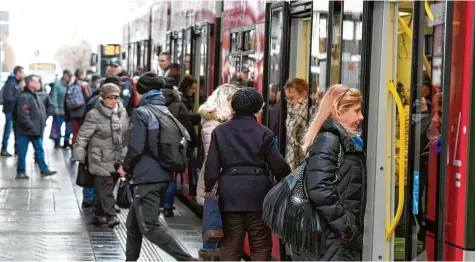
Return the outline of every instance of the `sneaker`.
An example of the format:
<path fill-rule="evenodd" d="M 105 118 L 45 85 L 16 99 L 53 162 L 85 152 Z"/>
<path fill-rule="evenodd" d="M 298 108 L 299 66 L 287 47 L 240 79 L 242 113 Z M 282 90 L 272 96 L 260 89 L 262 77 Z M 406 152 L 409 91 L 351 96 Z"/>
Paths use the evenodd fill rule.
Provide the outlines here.
<path fill-rule="evenodd" d="M 7 157 L 12 157 L 13 155 L 6 151 L 2 151 L 0 154 L 0 156 Z"/>
<path fill-rule="evenodd" d="M 93 217 L 92 224 L 99 226 L 100 225 L 107 224 L 108 222 L 106 217 L 104 216 L 98 216 L 94 215 Z"/>
<path fill-rule="evenodd" d="M 65 148 L 71 148 L 72 147 L 69 141 L 65 141 L 63 147 L 63 148 L 67 149 Z"/>
<path fill-rule="evenodd" d="M 56 174 L 58 172 L 56 171 L 46 170 L 46 171 L 41 173 L 41 177 L 43 178 L 51 176 Z"/>
<path fill-rule="evenodd" d="M 120 224 L 120 222 L 118 218 L 116 217 L 118 216 L 112 216 L 107 219 L 107 223 L 109 228 L 113 228 L 118 225 Z"/>
<path fill-rule="evenodd" d="M 24 173 L 20 173 L 16 175 L 15 179 L 29 179 L 29 176 Z"/>
<path fill-rule="evenodd" d="M 121 210 L 117 204 L 113 206 L 115 207 L 114 208 L 116 212 L 116 213 L 120 213 L 121 211 Z"/>
<path fill-rule="evenodd" d="M 82 203 L 82 208 L 89 208 L 93 207 L 94 204 L 92 200 L 84 200 Z"/>
<path fill-rule="evenodd" d="M 61 147 L 60 143 L 55 143 L 54 148 L 56 149 L 61 148 Z"/>

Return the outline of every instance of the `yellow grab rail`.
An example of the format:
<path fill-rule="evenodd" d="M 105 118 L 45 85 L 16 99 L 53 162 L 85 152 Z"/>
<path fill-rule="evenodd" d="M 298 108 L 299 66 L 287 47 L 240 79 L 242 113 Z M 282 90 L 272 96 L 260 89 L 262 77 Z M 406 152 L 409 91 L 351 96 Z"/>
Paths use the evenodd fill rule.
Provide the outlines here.
<path fill-rule="evenodd" d="M 428 2 L 428 0 L 425 0 L 425 10 L 427 15 L 431 21 L 434 21 L 434 17 Z"/>
<path fill-rule="evenodd" d="M 398 21 L 400 25 L 403 29 L 405 33 L 409 36 L 410 39 L 412 39 L 412 32 L 403 19 L 399 16 L 398 19 Z M 428 75 L 431 79 L 431 67 L 427 58 L 424 53 L 423 55 L 423 63 L 427 72 L 428 72 Z"/>
<path fill-rule="evenodd" d="M 394 82 L 389 80 L 388 89 L 394 98 L 399 112 L 399 119 L 400 125 L 399 127 L 400 131 L 398 143 L 400 148 L 399 153 L 399 171 L 398 182 L 399 188 L 398 205 L 397 210 L 395 216 L 390 224 L 386 229 L 386 240 L 389 241 L 392 237 L 395 229 L 401 217 L 403 212 L 404 202 L 404 181 L 405 175 L 404 164 L 405 158 L 404 154 L 405 140 L 405 114 L 402 102 L 397 92 Z"/>

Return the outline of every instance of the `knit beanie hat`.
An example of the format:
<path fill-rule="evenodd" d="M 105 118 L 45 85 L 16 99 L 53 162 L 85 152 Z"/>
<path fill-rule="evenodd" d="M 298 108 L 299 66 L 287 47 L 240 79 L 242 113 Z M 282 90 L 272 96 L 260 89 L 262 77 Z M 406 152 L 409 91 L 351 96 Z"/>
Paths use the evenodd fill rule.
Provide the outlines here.
<path fill-rule="evenodd" d="M 165 87 L 165 81 L 163 77 L 157 75 L 156 73 L 152 72 L 148 72 L 143 74 L 139 77 L 137 84 L 137 92 L 142 95 L 150 91 L 151 90 L 159 90 Z"/>
<path fill-rule="evenodd" d="M 259 112 L 263 107 L 264 101 L 262 96 L 256 89 L 247 87 L 248 88 L 241 88 L 234 94 L 232 98 L 231 105 L 233 109 L 236 113 L 246 113 L 255 114 Z"/>
<path fill-rule="evenodd" d="M 113 96 L 119 97 L 120 95 L 120 88 L 116 85 L 112 83 L 107 83 L 101 87 L 100 94 L 100 95 L 103 99 L 108 97 Z"/>

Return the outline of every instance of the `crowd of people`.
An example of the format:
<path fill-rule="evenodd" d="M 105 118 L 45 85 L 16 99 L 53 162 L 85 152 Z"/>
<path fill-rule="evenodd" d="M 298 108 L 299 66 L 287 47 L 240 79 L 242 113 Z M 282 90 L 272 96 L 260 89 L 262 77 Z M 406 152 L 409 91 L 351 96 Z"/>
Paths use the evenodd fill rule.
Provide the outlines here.
<path fill-rule="evenodd" d="M 219 207 L 223 222 L 223 238 L 216 239 L 215 243 L 204 243 L 203 251 L 220 249 L 224 261 L 240 261 L 243 251 L 245 234 L 248 234 L 252 260 L 271 261 L 272 231 L 262 218 L 264 198 L 276 183 L 284 179 L 304 161 L 307 163 L 305 185 L 309 197 L 325 225 L 324 241 L 321 252 L 292 247 L 294 260 L 359 260 L 362 243 L 363 219 L 365 204 L 365 181 L 364 156 L 357 128 L 362 120 L 360 91 L 341 85 L 332 86 L 323 96 L 313 120 L 308 124 L 307 85 L 303 79 L 290 79 L 284 87 L 288 108 L 287 126 L 289 143 L 283 157 L 276 145 L 275 132 L 260 124 L 258 120 L 265 103 L 261 94 L 255 88 L 240 86 L 235 82 L 218 86 L 197 111 L 193 111 L 197 80 L 189 75 L 180 76 L 167 51 L 158 56 L 163 75 L 147 72 L 133 79 L 126 73 L 119 58 L 111 59 L 105 77 L 94 75 L 87 80 L 83 70 L 64 70 L 62 77 L 54 84 L 48 97 L 42 96 L 39 76 L 31 75 L 24 78 L 23 68 L 17 66 L 3 88 L 3 109 L 6 120 L 1 155 L 5 157 L 13 156 L 7 151 L 10 131 L 14 129 L 15 151 L 18 155 L 17 179 L 28 179 L 26 172 L 26 156 L 29 143 L 34 145 L 35 159 L 40 167 L 42 177 L 54 175 L 45 161 L 43 146 L 43 135 L 48 115 L 54 116 L 50 137 L 57 148 L 72 148 L 72 161 L 86 164 L 94 180 L 94 188 L 83 188 L 83 208 L 93 208 L 93 223 L 99 226 L 106 225 L 113 228 L 119 224 L 114 186 L 122 176 L 131 184 L 134 192 L 126 223 L 127 232 L 126 261 L 136 261 L 140 255 L 143 236 L 179 261 L 198 260 L 187 253 L 159 220 L 159 213 L 163 210 L 165 216 L 173 216 L 173 203 L 176 188 L 175 177 L 178 172 L 192 172 L 197 182 L 197 202 L 204 206 L 209 193 L 216 191 L 219 196 Z M 193 151 L 199 146 L 203 146 L 203 163 L 198 162 Z M 201 134 L 196 134 L 195 127 L 199 125 Z M 65 135 L 60 132 L 64 123 Z"/>

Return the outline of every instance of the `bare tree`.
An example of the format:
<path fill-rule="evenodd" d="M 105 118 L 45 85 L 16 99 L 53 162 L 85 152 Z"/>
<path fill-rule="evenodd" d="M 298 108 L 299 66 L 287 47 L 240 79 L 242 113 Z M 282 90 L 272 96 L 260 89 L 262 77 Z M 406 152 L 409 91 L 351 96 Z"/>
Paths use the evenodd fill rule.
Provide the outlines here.
<path fill-rule="evenodd" d="M 2 70 L 5 72 L 9 72 L 13 70 L 15 66 L 15 54 L 13 48 L 10 44 L 8 40 L 9 39 L 3 39 L 3 43 L 4 59 L 2 62 L 3 64 Z"/>
<path fill-rule="evenodd" d="M 55 59 L 57 59 L 63 69 L 71 69 L 69 70 L 81 69 L 85 70 L 89 68 L 90 64 L 90 58 L 92 53 L 90 44 L 87 40 L 83 40 L 78 43 L 74 45 L 65 45 L 61 47 L 56 51 L 55 55 Z"/>

